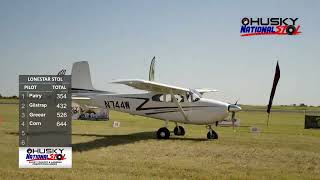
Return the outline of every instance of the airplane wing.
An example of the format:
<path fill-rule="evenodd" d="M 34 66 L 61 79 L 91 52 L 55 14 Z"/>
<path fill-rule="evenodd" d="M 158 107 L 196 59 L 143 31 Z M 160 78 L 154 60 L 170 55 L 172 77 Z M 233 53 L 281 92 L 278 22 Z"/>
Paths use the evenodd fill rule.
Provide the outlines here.
<path fill-rule="evenodd" d="M 218 90 L 205 88 L 200 88 L 202 89 L 194 89 L 202 95 L 205 93 L 212 92 L 218 92 Z"/>
<path fill-rule="evenodd" d="M 124 80 L 114 81 L 113 83 L 123 84 L 140 90 L 150 91 L 154 92 L 165 93 L 172 94 L 170 93 L 179 94 L 183 94 L 187 92 L 190 92 L 190 90 L 186 88 L 183 88 L 175 86 L 159 83 L 151 81 L 144 80 L 138 79 L 127 79 L 129 80 Z"/>

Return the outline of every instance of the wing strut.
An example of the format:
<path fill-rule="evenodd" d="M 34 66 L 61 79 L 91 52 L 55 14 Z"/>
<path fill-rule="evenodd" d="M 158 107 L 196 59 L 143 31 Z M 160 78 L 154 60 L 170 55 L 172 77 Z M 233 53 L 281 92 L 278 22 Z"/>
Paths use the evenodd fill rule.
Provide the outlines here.
<path fill-rule="evenodd" d="M 175 97 L 171 89 L 171 95 L 172 97 L 174 102 L 175 102 L 179 109 L 181 113 L 186 121 L 189 121 L 186 114 L 185 113 L 182 107 Z"/>

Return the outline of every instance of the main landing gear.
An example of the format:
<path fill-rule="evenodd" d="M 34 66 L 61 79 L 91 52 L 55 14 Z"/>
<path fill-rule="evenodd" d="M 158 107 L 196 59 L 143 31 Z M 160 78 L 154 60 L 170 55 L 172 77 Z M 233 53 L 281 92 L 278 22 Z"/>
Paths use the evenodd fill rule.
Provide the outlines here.
<path fill-rule="evenodd" d="M 174 131 L 174 134 L 178 136 L 184 136 L 185 135 L 185 131 L 183 127 L 182 126 L 178 126 L 177 122 L 176 124 L 175 122 L 176 126 L 173 131 Z"/>
<path fill-rule="evenodd" d="M 168 122 L 166 120 L 165 125 L 165 127 L 159 128 L 157 132 L 157 138 L 160 139 L 168 139 L 170 136 L 170 132 L 167 127 L 168 126 Z M 173 131 L 175 135 L 179 136 L 183 136 L 185 135 L 185 131 L 183 127 L 182 126 L 178 126 L 177 122 L 176 125 L 176 126 Z"/>
<path fill-rule="evenodd" d="M 165 127 L 161 127 L 163 128 L 159 128 L 159 130 L 157 132 L 157 138 L 160 139 L 168 139 L 170 136 L 170 131 Z"/>
<path fill-rule="evenodd" d="M 209 132 L 207 134 L 207 138 L 210 139 L 218 139 L 218 135 L 211 127 L 211 125 L 208 125 Z"/>
<path fill-rule="evenodd" d="M 165 123 L 164 127 L 158 129 L 157 134 L 157 138 L 160 139 L 169 139 L 170 135 L 170 132 L 167 127 L 168 127 L 168 120 L 166 120 Z"/>

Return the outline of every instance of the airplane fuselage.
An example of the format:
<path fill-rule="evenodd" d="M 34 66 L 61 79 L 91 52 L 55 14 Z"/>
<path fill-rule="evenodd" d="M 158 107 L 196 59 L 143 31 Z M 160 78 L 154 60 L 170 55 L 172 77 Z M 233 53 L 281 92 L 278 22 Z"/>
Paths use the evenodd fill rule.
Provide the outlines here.
<path fill-rule="evenodd" d="M 147 93 L 142 94 L 123 94 L 97 95 L 94 99 L 94 104 L 108 109 L 117 111 L 124 112 L 134 115 L 139 115 L 164 120 L 189 124 L 213 124 L 217 121 L 224 120 L 228 115 L 228 104 L 223 102 L 218 101 L 204 98 L 201 98 L 194 102 L 189 102 L 185 96 L 177 95 L 181 97 L 180 100 L 179 98 L 181 106 L 187 117 L 187 120 L 182 115 L 177 106 L 169 96 L 165 94 Z"/>

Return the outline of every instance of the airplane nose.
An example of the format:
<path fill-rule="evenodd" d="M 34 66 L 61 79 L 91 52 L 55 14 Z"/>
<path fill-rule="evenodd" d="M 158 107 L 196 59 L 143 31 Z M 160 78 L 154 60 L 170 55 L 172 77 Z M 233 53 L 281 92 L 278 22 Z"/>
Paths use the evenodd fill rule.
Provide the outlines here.
<path fill-rule="evenodd" d="M 237 112 L 241 110 L 241 107 L 237 105 L 233 104 L 230 104 L 228 107 L 228 111 L 231 112 Z"/>

